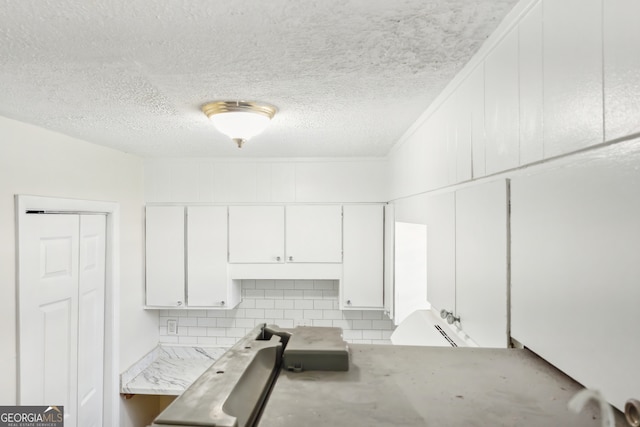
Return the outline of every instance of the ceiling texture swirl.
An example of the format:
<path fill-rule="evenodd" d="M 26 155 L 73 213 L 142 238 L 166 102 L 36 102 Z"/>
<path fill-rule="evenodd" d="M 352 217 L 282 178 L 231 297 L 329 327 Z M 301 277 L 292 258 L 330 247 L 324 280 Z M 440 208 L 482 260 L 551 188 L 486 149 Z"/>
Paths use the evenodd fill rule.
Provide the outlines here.
<path fill-rule="evenodd" d="M 253 0 L 121 0 L 99 1 L 75 0 L 0 0 L 0 115 L 143 157 L 382 157 L 471 58 L 514 5 L 516 0 L 327 0 L 319 1 Z M 216 129 L 200 109 L 203 104 L 217 100 L 263 101 L 279 108 L 269 127 L 240 149 Z"/>

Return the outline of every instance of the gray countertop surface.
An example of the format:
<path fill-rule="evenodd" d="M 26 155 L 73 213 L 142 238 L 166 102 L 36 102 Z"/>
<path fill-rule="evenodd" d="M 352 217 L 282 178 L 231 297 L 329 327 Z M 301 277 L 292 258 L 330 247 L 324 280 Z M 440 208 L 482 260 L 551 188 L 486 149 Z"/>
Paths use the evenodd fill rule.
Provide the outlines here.
<path fill-rule="evenodd" d="M 370 426 L 472 426 L 588 427 L 601 425 L 598 406 L 589 404 L 579 415 L 567 410 L 568 400 L 583 387 L 529 351 L 521 349 L 448 348 L 368 345 L 355 345 L 351 346 L 351 363 L 349 372 L 281 372 L 260 420 L 259 427 Z M 616 426 L 626 426 L 623 415 L 616 411 Z"/>

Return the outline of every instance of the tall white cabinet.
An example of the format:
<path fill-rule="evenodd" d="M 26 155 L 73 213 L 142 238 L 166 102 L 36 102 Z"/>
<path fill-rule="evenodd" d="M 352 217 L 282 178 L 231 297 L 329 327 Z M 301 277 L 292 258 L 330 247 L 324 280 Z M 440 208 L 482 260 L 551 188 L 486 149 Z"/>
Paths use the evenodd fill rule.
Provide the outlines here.
<path fill-rule="evenodd" d="M 150 306 L 173 307 L 181 307 L 185 305 L 185 209 L 181 206 L 147 206 L 146 211 L 146 304 Z"/>
<path fill-rule="evenodd" d="M 232 307 L 238 304 L 240 300 L 240 286 L 228 278 L 227 265 L 227 208 L 223 206 L 188 206 L 187 211 L 187 301 L 189 307 Z"/>
<path fill-rule="evenodd" d="M 383 234 L 384 214 L 383 205 L 345 205 L 343 209 L 344 215 L 344 223 L 343 246 L 344 250 L 343 281 L 340 291 L 340 304 L 342 309 L 384 309 L 383 282 L 383 265 L 384 259 Z"/>

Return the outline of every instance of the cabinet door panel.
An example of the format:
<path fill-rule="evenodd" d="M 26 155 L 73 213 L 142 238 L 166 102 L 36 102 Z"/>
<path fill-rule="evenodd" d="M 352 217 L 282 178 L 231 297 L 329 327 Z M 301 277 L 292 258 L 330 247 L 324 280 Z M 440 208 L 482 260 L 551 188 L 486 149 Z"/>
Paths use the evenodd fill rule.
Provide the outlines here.
<path fill-rule="evenodd" d="M 383 234 L 384 218 L 382 205 L 348 205 L 343 207 L 344 217 L 344 250 L 342 296 L 342 307 L 347 308 L 383 308 Z"/>
<path fill-rule="evenodd" d="M 305 205 L 298 206 L 287 206 L 286 211 L 286 261 L 306 263 L 325 262 L 338 263 L 342 261 L 342 207 L 338 205 L 323 206 Z"/>
<path fill-rule="evenodd" d="M 224 306 L 228 304 L 227 287 L 227 208 L 222 206 L 203 206 L 199 207 L 188 207 L 187 214 L 187 293 L 189 306 Z"/>
<path fill-rule="evenodd" d="M 184 263 L 185 238 L 184 207 L 176 206 L 148 206 L 146 210 L 146 303 L 150 306 L 167 306 L 172 307 L 184 305 L 185 268 Z"/>
<path fill-rule="evenodd" d="M 229 263 L 275 263 L 284 262 L 284 206 L 229 206 Z"/>
<path fill-rule="evenodd" d="M 508 253 L 507 245 L 508 227 L 508 196 L 506 180 L 499 180 L 466 188 L 456 192 L 456 234 L 455 241 L 456 265 L 456 314 L 460 316 L 462 329 L 480 346 L 506 348 L 508 343 L 508 285 L 507 267 Z"/>
<path fill-rule="evenodd" d="M 455 193 L 451 192 L 428 197 L 427 202 L 427 298 L 433 307 L 439 310 L 444 309 L 455 312 Z"/>
<path fill-rule="evenodd" d="M 602 0 L 565 0 L 563 1 L 546 1 L 543 5 L 543 77 L 544 85 L 543 118 L 543 142 L 545 159 L 603 142 L 603 78 L 602 39 Z"/>

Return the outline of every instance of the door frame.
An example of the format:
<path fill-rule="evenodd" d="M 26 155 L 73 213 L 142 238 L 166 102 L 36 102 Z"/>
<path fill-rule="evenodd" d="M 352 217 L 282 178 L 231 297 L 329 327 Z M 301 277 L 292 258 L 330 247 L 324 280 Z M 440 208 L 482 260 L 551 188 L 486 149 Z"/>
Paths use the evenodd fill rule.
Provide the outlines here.
<path fill-rule="evenodd" d="M 106 240 L 105 283 L 104 367 L 103 402 L 103 426 L 118 425 L 119 420 L 119 318 L 117 314 L 119 310 L 120 270 L 119 256 L 120 252 L 119 232 L 120 228 L 119 203 L 111 202 L 26 195 L 15 195 L 16 242 L 16 310 L 17 340 L 19 340 L 20 319 L 19 314 L 19 296 L 22 273 L 20 269 L 19 248 L 20 236 L 24 234 L 26 211 L 39 211 L 52 214 L 60 213 L 65 214 L 106 214 Z M 19 405 L 20 391 L 19 365 L 16 371 L 17 398 Z M 21 360 L 18 353 L 17 364 Z M 16 348 L 19 353 L 19 341 Z"/>

